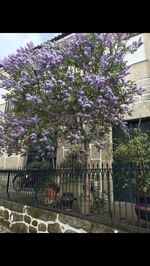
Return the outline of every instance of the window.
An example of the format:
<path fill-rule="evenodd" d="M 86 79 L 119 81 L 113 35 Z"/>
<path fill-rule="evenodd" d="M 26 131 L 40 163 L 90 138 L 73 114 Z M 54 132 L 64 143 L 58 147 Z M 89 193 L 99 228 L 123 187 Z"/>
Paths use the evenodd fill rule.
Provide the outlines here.
<path fill-rule="evenodd" d="M 138 128 L 139 125 L 141 129 L 144 132 L 150 131 L 150 119 L 137 119 L 139 120 L 129 121 L 128 122 L 128 128 L 131 129 Z M 124 142 L 126 137 L 125 138 L 125 133 L 121 129 L 117 127 L 113 127 L 112 133 L 113 135 L 113 143 L 114 143 L 118 140 L 119 140 L 123 142 Z M 149 133 L 150 135 L 150 132 Z"/>
<path fill-rule="evenodd" d="M 5 106 L 5 113 L 6 113 L 12 110 L 14 106 L 14 104 L 12 104 L 10 100 L 7 100 Z"/>

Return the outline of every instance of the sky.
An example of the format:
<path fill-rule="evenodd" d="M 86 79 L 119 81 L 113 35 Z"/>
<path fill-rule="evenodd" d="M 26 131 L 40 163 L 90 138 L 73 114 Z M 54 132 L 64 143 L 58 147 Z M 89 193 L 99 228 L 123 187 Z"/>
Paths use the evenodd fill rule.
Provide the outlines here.
<path fill-rule="evenodd" d="M 27 43 L 32 41 L 33 42 L 35 46 L 53 38 L 54 37 L 62 33 L 0 33 L 0 60 L 3 60 L 5 56 L 7 56 L 12 53 L 13 53 L 21 46 L 25 46 L 26 44 Z"/>
<path fill-rule="evenodd" d="M 28 43 L 32 41 L 33 42 L 35 46 L 53 38 L 62 33 L 0 33 L 0 61 L 2 60 L 10 54 L 15 53 L 15 52 L 19 47 L 24 46 Z M 0 104 L 4 102 L 4 101 L 1 96 L 3 93 L 4 95 L 4 91 L 1 87 L 0 90 Z"/>

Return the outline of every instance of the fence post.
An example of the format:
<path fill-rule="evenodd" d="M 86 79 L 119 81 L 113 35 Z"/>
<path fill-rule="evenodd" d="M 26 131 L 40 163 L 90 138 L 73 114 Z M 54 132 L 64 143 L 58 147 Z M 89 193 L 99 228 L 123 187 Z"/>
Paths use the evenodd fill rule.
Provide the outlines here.
<path fill-rule="evenodd" d="M 101 166 L 102 171 L 101 178 L 101 186 L 102 190 L 101 188 L 102 194 L 102 202 L 103 214 L 104 216 L 104 204 L 105 200 L 104 193 L 104 166 L 102 162 L 102 168 Z"/>
<path fill-rule="evenodd" d="M 8 171 L 7 185 L 6 192 L 9 199 L 9 185 L 10 175 L 10 171 Z"/>
<path fill-rule="evenodd" d="M 108 205 L 109 213 L 111 220 L 112 221 L 113 221 L 113 217 L 111 207 L 111 200 L 110 185 L 110 170 L 108 166 L 108 163 L 106 167 L 107 167 L 107 171 L 106 169 L 107 173 L 107 181 L 108 195 Z"/>
<path fill-rule="evenodd" d="M 35 172 L 35 199 L 37 202 L 37 198 L 38 186 L 38 172 Z"/>

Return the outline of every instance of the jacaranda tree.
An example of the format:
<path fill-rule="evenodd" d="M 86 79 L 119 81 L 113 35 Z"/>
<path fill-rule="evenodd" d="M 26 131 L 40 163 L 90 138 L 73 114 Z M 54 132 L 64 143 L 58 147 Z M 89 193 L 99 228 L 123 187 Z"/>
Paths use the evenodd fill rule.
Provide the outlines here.
<path fill-rule="evenodd" d="M 142 89 L 136 87 L 135 83 L 127 79 L 130 67 L 124 59 L 127 53 L 134 53 L 142 43 L 141 40 L 135 42 L 131 45 L 127 45 L 128 34 L 118 33 L 81 33 L 73 35 L 70 40 L 64 40 L 58 43 L 48 43 L 43 45 L 42 48 L 34 48 L 32 44 L 28 44 L 26 48 L 20 48 L 16 53 L 5 58 L 2 63 L 4 71 L 1 75 L 2 82 L 2 86 L 10 92 L 5 96 L 14 106 L 8 113 L 2 114 L 0 132 L 0 144 L 2 148 L 10 154 L 13 152 L 21 152 L 23 147 L 25 148 L 35 147 L 39 156 L 51 155 L 57 147 L 59 139 L 67 141 L 71 144 L 79 146 L 81 152 L 85 154 L 85 163 L 87 166 L 89 153 L 89 146 L 90 142 L 94 142 L 97 148 L 101 149 L 105 147 L 105 139 L 110 130 L 111 126 L 116 125 L 121 127 L 125 127 L 125 123 L 122 116 L 127 113 L 131 115 L 129 104 L 133 102 L 133 97 L 137 94 L 141 95 Z"/>

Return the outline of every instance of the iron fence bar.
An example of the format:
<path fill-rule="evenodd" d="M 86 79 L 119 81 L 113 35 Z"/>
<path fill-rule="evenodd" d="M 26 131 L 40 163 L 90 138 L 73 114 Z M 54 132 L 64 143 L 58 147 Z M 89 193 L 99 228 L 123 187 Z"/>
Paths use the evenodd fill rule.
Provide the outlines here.
<path fill-rule="evenodd" d="M 74 187 L 75 182 L 75 178 L 78 174 L 75 168 L 75 171 L 72 177 L 72 185 L 73 199 L 73 210 L 76 209 L 76 204 L 75 197 L 76 199 L 75 194 L 76 194 L 75 189 L 75 185 Z M 77 181 L 76 183 L 76 188 L 77 186 Z"/>
<path fill-rule="evenodd" d="M 10 175 L 10 171 L 8 171 L 7 185 L 6 192 L 7 192 L 7 196 L 9 199 L 9 187 Z"/>
<path fill-rule="evenodd" d="M 71 211 L 72 208 L 71 203 L 71 180 L 73 176 L 75 170 L 74 169 L 73 167 L 72 172 L 69 171 L 68 174 L 68 184 L 69 182 L 68 186 L 68 190 L 70 194 L 67 195 L 70 195 L 70 200 L 68 200 L 68 207 Z"/>
<path fill-rule="evenodd" d="M 94 184 L 92 184 L 91 179 L 92 171 L 90 171 L 90 173 L 88 175 L 88 187 L 89 191 L 88 192 L 88 197 L 90 197 L 86 200 L 88 200 L 87 205 L 88 203 L 88 209 L 90 213 L 91 208 L 91 204 L 92 198 L 93 188 Z"/>
<path fill-rule="evenodd" d="M 132 170 L 129 176 L 129 187 L 133 188 L 132 189 L 132 194 L 131 209 L 131 218 L 132 216 L 131 224 L 134 225 L 134 209 L 135 197 L 134 192 L 135 194 L 135 188 L 132 183 L 133 176 L 133 172 Z"/>
<path fill-rule="evenodd" d="M 145 219 L 146 225 L 147 230 L 148 228 L 148 217 L 147 204 L 147 199 L 145 195 L 144 196 L 144 203 L 146 214 L 146 221 Z"/>
<path fill-rule="evenodd" d="M 113 217 L 111 207 L 111 200 L 110 185 L 110 170 L 108 166 L 108 163 L 107 166 L 107 182 L 108 196 L 108 205 L 109 213 L 111 220 L 112 221 L 113 221 Z"/>
<path fill-rule="evenodd" d="M 103 219 L 104 217 L 105 203 L 104 192 L 104 180 L 105 170 L 103 166 L 103 162 L 102 165 L 102 205 L 103 213 L 102 211 L 103 215 Z"/>
<path fill-rule="evenodd" d="M 114 193 L 115 193 L 114 189 L 115 187 L 115 183 L 113 179 L 114 173 L 114 167 L 112 163 L 112 173 L 113 187 L 113 216 L 115 220 L 116 214 L 116 210 L 115 201 L 115 197 Z"/>
<path fill-rule="evenodd" d="M 39 205 L 44 208 L 50 209 L 54 209 L 57 211 L 65 212 L 71 210 L 75 215 L 81 215 L 84 219 L 89 211 L 88 217 L 101 220 L 102 217 L 104 223 L 109 221 L 113 224 L 118 218 L 118 213 L 120 217 L 118 224 L 128 226 L 132 225 L 136 228 L 140 229 L 144 228 L 149 232 L 149 199 L 143 194 L 143 203 L 141 203 L 140 195 L 141 196 L 139 188 L 136 189 L 136 208 L 134 205 L 135 197 L 133 197 L 133 182 L 132 182 L 138 173 L 138 169 L 132 167 L 128 168 L 120 168 L 116 175 L 117 179 L 113 182 L 113 187 L 111 189 L 111 183 L 113 176 L 112 168 L 109 168 L 107 164 L 104 169 L 103 164 L 101 168 L 96 168 L 72 169 L 58 169 L 49 173 L 47 171 L 35 170 L 20 170 L 12 169 L 4 170 L 0 169 L 0 175 L 3 179 L 0 179 L 1 184 L 0 188 L 3 193 L 5 190 L 5 196 L 1 193 L 0 197 L 5 197 L 9 198 L 14 201 L 32 205 Z M 59 187 L 59 197 L 53 200 L 49 200 L 46 204 L 45 200 L 38 200 L 39 196 L 38 191 L 44 196 L 43 191 L 47 181 L 53 180 Z M 73 200 L 75 193 L 77 199 L 75 209 L 70 201 L 59 201 L 64 192 L 71 194 L 73 192 Z M 20 178 L 19 185 L 21 181 L 21 190 L 14 190 L 13 183 L 12 181 L 17 174 Z M 130 190 L 127 190 L 128 194 L 125 194 L 126 199 L 122 193 L 126 192 L 122 186 L 126 178 L 130 178 L 128 183 Z M 112 202 L 111 192 L 117 191 L 117 193 Z M 94 196 L 96 196 L 96 205 L 94 205 Z M 27 174 L 30 179 L 23 179 Z M 120 219 L 125 215 L 125 220 Z M 100 196 L 103 200 L 101 205 Z M 31 180 L 31 185 L 27 182 Z M 137 219 L 140 222 L 137 224 Z M 107 202 L 107 209 L 105 207 Z M 145 219 L 142 218 L 144 214 Z M 97 202 L 97 196 L 98 198 L 98 205 Z M 119 212 L 117 211 L 119 206 Z M 4 186 L 4 190 L 2 190 Z"/>

